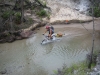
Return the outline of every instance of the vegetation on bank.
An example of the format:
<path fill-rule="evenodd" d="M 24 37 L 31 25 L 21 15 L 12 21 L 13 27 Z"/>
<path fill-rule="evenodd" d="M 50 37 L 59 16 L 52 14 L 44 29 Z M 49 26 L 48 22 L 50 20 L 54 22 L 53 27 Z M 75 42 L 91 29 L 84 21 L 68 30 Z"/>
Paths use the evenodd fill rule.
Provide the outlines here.
<path fill-rule="evenodd" d="M 94 6 L 94 16 L 96 17 L 100 17 L 100 7 L 96 6 L 95 8 Z"/>
<path fill-rule="evenodd" d="M 58 71 L 54 70 L 54 74 L 52 75 L 89 75 L 92 70 L 93 72 L 93 68 L 96 66 L 97 60 L 96 62 L 97 58 L 97 54 L 98 55 L 100 51 L 95 49 L 93 55 L 91 67 L 91 69 L 88 68 L 90 57 L 89 56 L 91 55 L 88 54 L 85 61 L 74 64 L 76 63 L 74 63 L 69 67 L 68 68 L 65 64 L 62 68 L 63 69 L 60 69 L 56 70 Z"/>
<path fill-rule="evenodd" d="M 44 2 L 41 0 L 34 0 L 34 2 L 30 2 L 30 0 L 14 0 L 16 1 L 12 0 L 1 0 L 0 3 L 0 43 L 2 43 L 9 42 L 9 43 L 14 41 L 16 40 L 20 40 L 26 38 L 27 38 L 32 34 L 34 29 L 38 27 L 43 26 L 45 24 L 47 24 L 41 20 L 43 19 L 41 18 L 48 18 L 48 14 L 50 14 L 48 10 L 50 9 L 50 8 L 46 6 L 46 2 Z M 29 29 L 26 29 L 27 28 Z"/>
<path fill-rule="evenodd" d="M 91 0 L 91 7 L 89 12 L 92 17 L 92 5 L 93 7 L 93 13 L 94 17 L 98 17 L 96 18 L 100 17 L 100 0 L 92 0 L 94 1 Z"/>
<path fill-rule="evenodd" d="M 46 2 L 41 0 L 34 0 L 34 2 L 30 2 L 30 0 L 23 0 L 25 1 L 21 0 L 22 1 L 18 0 L 14 0 L 16 1 L 8 0 L 10 1 L 0 1 L 0 11 L 1 9 L 0 15 L 0 19 L 1 19 L 0 23 L 1 23 L 0 27 L 0 31 L 3 32 L 3 31 L 12 29 L 12 26 L 15 30 L 19 28 L 20 30 L 20 25 L 30 24 L 30 26 L 33 22 L 34 24 L 34 18 L 27 17 L 27 19 L 24 15 L 25 11 L 29 9 L 31 10 L 27 13 L 33 14 L 39 18 L 37 19 L 43 20 L 40 18 L 45 17 L 49 18 L 48 17 L 48 13 L 49 14 L 45 9 L 48 9 L 49 11 L 49 7 L 46 6 Z M 26 25 L 25 27 L 27 27 Z M 22 23 L 24 24 L 21 24 Z"/>
<path fill-rule="evenodd" d="M 14 25 L 18 25 L 20 24 L 21 26 L 21 23 L 25 23 L 26 24 L 26 23 L 30 24 L 34 23 L 31 21 L 35 20 L 31 18 L 26 19 L 24 15 L 24 11 L 28 9 L 30 9 L 31 12 L 29 13 L 37 15 L 40 20 L 42 20 L 42 18 L 47 17 L 48 20 L 50 17 L 50 13 L 47 11 L 51 8 L 47 7 L 47 6 L 45 1 L 43 0 L 35 0 L 32 2 L 29 1 L 31 0 L 23 0 L 25 1 L 21 0 L 22 1 L 18 0 L 14 0 L 16 1 L 10 0 L 6 1 L 6 0 L 5 1 L 1 0 L 0 3 L 0 19 L 1 19 L 0 23 L 1 23 L 0 27 L 0 31 L 4 31 L 8 29 L 8 30 L 11 29 L 12 25 L 14 28 L 14 29 L 18 29 L 18 28 L 19 27 Z M 95 0 L 93 3 L 91 0 L 91 7 L 94 3 L 94 16 L 96 17 L 100 17 L 100 0 Z M 89 12 L 92 17 L 92 11 L 90 8 L 90 12 Z M 49 9 L 47 10 L 44 9 Z M 26 27 L 28 26 L 24 26 Z M 14 27 L 18 27 L 16 28 Z"/>
<path fill-rule="evenodd" d="M 65 66 L 64 65 L 62 69 L 58 69 L 57 71 L 56 72 L 55 70 L 53 75 L 88 75 L 88 74 L 91 70 L 88 69 L 87 64 L 86 62 L 82 62 L 80 63 L 74 64 L 71 66 L 69 67 Z M 92 68 L 93 67 L 96 65 L 92 64 Z"/>

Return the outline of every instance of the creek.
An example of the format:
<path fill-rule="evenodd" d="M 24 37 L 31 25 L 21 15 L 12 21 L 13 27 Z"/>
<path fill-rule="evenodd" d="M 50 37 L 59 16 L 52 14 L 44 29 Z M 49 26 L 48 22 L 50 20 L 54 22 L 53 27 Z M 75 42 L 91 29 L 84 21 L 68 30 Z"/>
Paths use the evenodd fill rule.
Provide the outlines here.
<path fill-rule="evenodd" d="M 75 28 L 70 26 L 63 25 L 61 26 L 55 25 L 55 32 L 61 32 L 67 34 L 66 36 L 62 37 L 60 41 L 58 41 L 44 45 L 42 45 L 40 44 L 44 37 L 42 34 L 44 31 L 44 27 L 42 27 L 38 30 L 35 31 L 37 32 L 36 34 L 31 36 L 30 38 L 13 42 L 14 43 L 8 43 L 0 44 L 0 72 L 4 71 L 5 73 L 5 75 L 49 75 L 53 74 L 55 70 L 59 70 L 58 69 L 63 67 L 63 65 L 67 65 L 65 66 L 70 67 L 72 64 L 81 62 L 85 60 L 86 58 L 86 54 L 87 54 L 91 51 L 92 45 L 92 35 L 85 30 L 81 28 Z M 97 36 L 95 40 L 95 50 L 100 50 L 100 38 Z"/>

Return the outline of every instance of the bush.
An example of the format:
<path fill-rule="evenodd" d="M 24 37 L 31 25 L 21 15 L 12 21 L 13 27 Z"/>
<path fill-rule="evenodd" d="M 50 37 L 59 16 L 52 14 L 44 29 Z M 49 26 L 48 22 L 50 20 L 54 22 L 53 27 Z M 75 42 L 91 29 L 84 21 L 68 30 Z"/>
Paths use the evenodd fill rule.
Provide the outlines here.
<path fill-rule="evenodd" d="M 5 11 L 1 16 L 2 18 L 6 20 L 7 19 L 10 17 L 10 11 Z"/>
<path fill-rule="evenodd" d="M 37 0 L 44 6 L 46 6 L 46 1 L 44 0 Z"/>
<path fill-rule="evenodd" d="M 96 17 L 100 17 L 100 0 L 94 0 L 93 2 L 91 1 L 90 0 L 91 4 L 92 5 L 94 9 L 93 13 L 95 14 L 93 14 L 95 18 Z M 92 17 L 92 7 L 90 8 L 89 13 Z"/>
<path fill-rule="evenodd" d="M 95 7 L 94 10 L 94 16 L 96 17 L 100 17 L 100 8 L 99 7 Z"/>
<path fill-rule="evenodd" d="M 71 65 L 73 66 L 67 67 L 65 64 L 62 69 L 58 69 L 57 71 L 56 72 L 55 70 L 53 75 L 88 75 L 87 72 L 88 72 L 87 69 L 87 64 L 85 62 L 84 60 L 84 62 L 76 64 Z"/>
<path fill-rule="evenodd" d="M 43 5 L 46 6 L 46 2 L 44 2 Z"/>
<path fill-rule="evenodd" d="M 15 13 L 15 22 L 18 24 L 22 23 L 21 22 L 21 14 L 22 13 L 19 12 Z"/>
<path fill-rule="evenodd" d="M 33 19 L 31 17 L 30 19 L 29 17 L 28 22 L 29 25 L 33 23 Z"/>
<path fill-rule="evenodd" d="M 44 10 L 39 10 L 41 11 L 36 14 L 40 16 L 42 16 L 40 17 L 47 16 L 47 12 L 43 9 Z"/>
<path fill-rule="evenodd" d="M 31 10 L 34 10 L 36 8 L 33 6 L 31 6 Z"/>

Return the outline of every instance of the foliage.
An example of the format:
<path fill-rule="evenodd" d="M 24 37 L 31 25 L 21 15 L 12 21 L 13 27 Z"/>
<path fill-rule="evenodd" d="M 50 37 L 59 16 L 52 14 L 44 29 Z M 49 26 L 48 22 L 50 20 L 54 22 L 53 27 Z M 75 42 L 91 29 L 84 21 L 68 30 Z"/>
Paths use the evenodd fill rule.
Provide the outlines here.
<path fill-rule="evenodd" d="M 16 13 L 15 14 L 15 21 L 17 24 L 21 23 L 21 14 L 22 13 L 18 12 Z"/>
<path fill-rule="evenodd" d="M 44 5 L 42 6 L 46 6 L 46 1 L 41 0 L 37 0 L 42 4 Z"/>
<path fill-rule="evenodd" d="M 94 9 L 94 16 L 96 17 L 100 17 L 100 8 L 96 6 Z"/>
<path fill-rule="evenodd" d="M 41 17 L 47 16 L 47 12 L 43 9 L 41 10 L 38 12 L 37 11 L 37 15 L 39 15 Z"/>
<path fill-rule="evenodd" d="M 50 19 L 50 14 L 47 14 L 47 18 Z"/>
<path fill-rule="evenodd" d="M 91 6 L 93 6 L 94 12 L 93 10 L 94 15 L 93 13 L 94 17 L 100 17 L 100 0 L 96 0 L 92 1 L 93 0 L 89 1 L 91 2 Z M 90 7 L 89 13 L 92 17 L 92 7 Z"/>
<path fill-rule="evenodd" d="M 46 2 L 45 1 L 43 5 L 46 6 Z"/>
<path fill-rule="evenodd" d="M 1 16 L 2 18 L 6 20 L 7 19 L 9 18 L 11 13 L 9 12 L 11 11 L 5 11 Z"/>
<path fill-rule="evenodd" d="M 29 17 L 28 22 L 29 25 L 33 23 L 33 21 L 31 17 L 30 19 Z"/>
<path fill-rule="evenodd" d="M 56 71 L 54 71 L 54 75 L 87 75 L 87 65 L 84 61 L 83 63 L 75 64 L 74 64 L 70 67 L 69 68 L 65 66 L 60 70 Z"/>
<path fill-rule="evenodd" d="M 31 6 L 31 10 L 34 10 L 36 8 L 33 6 Z"/>
<path fill-rule="evenodd" d="M 22 13 L 21 15 L 22 10 L 21 7 L 23 5 L 19 5 L 21 4 L 20 0 L 14 0 L 16 1 L 12 0 L 5 0 L 3 4 L 2 2 L 1 5 L 0 9 L 1 7 L 0 11 L 1 9 L 0 13 L 1 11 L 0 16 L 2 17 L 1 20 L 1 25 L 3 25 L 1 29 L 0 27 L 0 31 L 2 28 L 2 31 L 7 30 L 9 30 L 11 26 L 10 25 L 10 21 L 9 20 L 11 19 L 7 19 L 12 15 L 12 21 L 13 27 L 15 27 L 16 24 L 20 24 L 21 22 Z M 33 10 L 32 13 L 37 14 L 37 12 L 40 17 L 42 21 L 42 17 L 48 16 L 47 15 L 47 13 L 44 9 L 46 6 L 46 1 L 40 0 L 35 0 L 32 2 L 29 1 L 31 0 L 26 0 L 22 2 L 25 4 L 23 4 L 24 8 L 23 10 L 29 9 Z M 30 18 L 28 19 L 24 18 L 24 22 L 29 24 L 29 25 L 33 23 L 34 21 Z M 5 3 L 8 2 L 8 4 L 7 6 Z M 10 5 L 9 3 L 10 1 L 11 3 Z M 16 30 L 18 27 L 15 28 Z M 4 25 L 3 24 L 5 24 L 5 28 Z M 15 25 L 13 24 L 16 23 Z M 3 5 L 4 3 L 5 5 Z"/>

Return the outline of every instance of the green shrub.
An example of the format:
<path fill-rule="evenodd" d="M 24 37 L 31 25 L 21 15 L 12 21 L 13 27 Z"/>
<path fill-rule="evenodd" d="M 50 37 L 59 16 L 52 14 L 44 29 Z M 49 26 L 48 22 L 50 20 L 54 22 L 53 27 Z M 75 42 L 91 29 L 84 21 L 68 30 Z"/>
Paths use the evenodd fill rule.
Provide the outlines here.
<path fill-rule="evenodd" d="M 67 66 L 63 66 L 63 67 L 64 68 L 60 69 L 60 73 L 58 69 L 56 72 L 55 70 L 53 75 L 61 75 L 59 74 L 66 75 L 87 75 L 87 70 L 86 72 L 87 68 L 87 64 L 85 62 L 81 62 L 83 63 L 74 64 L 68 68 Z"/>
<path fill-rule="evenodd" d="M 18 19 L 22 18 L 21 17 L 21 13 L 20 12 L 16 12 L 18 13 L 15 13 L 15 17 Z"/>
<path fill-rule="evenodd" d="M 100 8 L 96 6 L 94 9 L 94 16 L 96 17 L 100 17 Z"/>
<path fill-rule="evenodd" d="M 5 11 L 1 16 L 2 18 L 6 20 L 7 19 L 10 17 L 10 11 Z"/>
<path fill-rule="evenodd" d="M 43 5 L 46 6 L 46 2 L 44 2 Z"/>
<path fill-rule="evenodd" d="M 36 8 L 33 6 L 31 6 L 31 10 L 34 10 Z"/>
<path fill-rule="evenodd" d="M 47 12 L 43 9 L 41 10 L 39 10 L 41 11 L 36 14 L 40 16 L 40 17 L 47 16 Z"/>
<path fill-rule="evenodd" d="M 50 14 L 49 15 L 48 13 L 47 18 L 50 19 Z"/>
<path fill-rule="evenodd" d="M 15 21 L 17 24 L 21 23 L 21 14 L 22 13 L 18 12 L 16 13 L 15 14 Z"/>
<path fill-rule="evenodd" d="M 44 6 L 46 6 L 46 1 L 44 0 L 37 0 Z"/>
<path fill-rule="evenodd" d="M 28 23 L 28 24 L 32 24 L 33 22 L 32 18 L 29 18 Z"/>
<path fill-rule="evenodd" d="M 100 17 L 100 0 L 93 0 L 95 1 L 91 2 L 91 6 L 89 10 L 89 15 L 92 16 L 92 7 L 93 5 L 93 9 L 94 11 L 93 10 L 94 15 L 93 13 L 94 17 Z"/>

